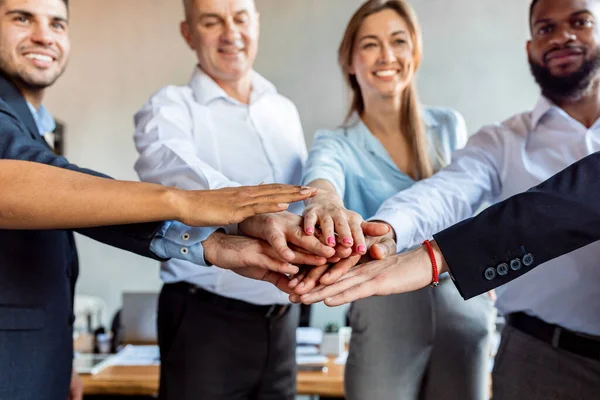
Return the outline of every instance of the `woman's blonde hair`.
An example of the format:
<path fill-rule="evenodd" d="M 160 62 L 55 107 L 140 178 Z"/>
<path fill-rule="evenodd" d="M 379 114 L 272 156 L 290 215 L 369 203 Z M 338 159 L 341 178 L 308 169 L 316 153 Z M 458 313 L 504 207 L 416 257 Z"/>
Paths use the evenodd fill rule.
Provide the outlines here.
<path fill-rule="evenodd" d="M 348 24 L 338 51 L 338 61 L 344 75 L 346 82 L 351 90 L 351 102 L 349 111 L 346 118 L 347 123 L 354 113 L 363 114 L 364 110 L 364 100 L 357 80 L 354 74 L 350 73 L 356 36 L 364 20 L 371 15 L 387 9 L 391 9 L 404 19 L 409 28 L 409 32 L 413 46 L 412 51 L 413 61 L 412 65 L 413 73 L 418 69 L 422 55 L 422 43 L 421 30 L 414 10 L 403 0 L 367 0 L 355 13 Z M 428 149 L 428 142 L 421 113 L 421 108 L 417 93 L 416 86 L 413 79 L 403 91 L 400 115 L 400 127 L 402 134 L 406 135 L 412 147 L 412 151 L 416 159 L 416 179 L 423 179 L 431 176 L 434 172 Z"/>

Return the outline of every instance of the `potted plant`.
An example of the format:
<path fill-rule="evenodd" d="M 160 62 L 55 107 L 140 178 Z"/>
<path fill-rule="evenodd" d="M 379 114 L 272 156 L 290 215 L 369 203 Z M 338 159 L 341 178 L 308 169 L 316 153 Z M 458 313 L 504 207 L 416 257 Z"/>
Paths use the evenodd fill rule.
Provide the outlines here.
<path fill-rule="evenodd" d="M 343 336 L 339 332 L 339 328 L 338 324 L 334 323 L 328 323 L 324 330 L 323 338 L 321 348 L 322 353 L 329 356 L 338 356 L 343 353 L 344 349 L 344 340 Z"/>

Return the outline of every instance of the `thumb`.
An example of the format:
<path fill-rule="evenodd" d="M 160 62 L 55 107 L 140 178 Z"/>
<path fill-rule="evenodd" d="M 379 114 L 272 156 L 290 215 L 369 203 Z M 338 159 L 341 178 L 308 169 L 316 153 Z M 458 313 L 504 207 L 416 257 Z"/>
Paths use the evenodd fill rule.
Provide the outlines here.
<path fill-rule="evenodd" d="M 386 239 L 381 242 L 370 247 L 370 254 L 372 258 L 376 260 L 380 260 L 392 255 L 396 253 L 395 242 L 388 239 Z"/>

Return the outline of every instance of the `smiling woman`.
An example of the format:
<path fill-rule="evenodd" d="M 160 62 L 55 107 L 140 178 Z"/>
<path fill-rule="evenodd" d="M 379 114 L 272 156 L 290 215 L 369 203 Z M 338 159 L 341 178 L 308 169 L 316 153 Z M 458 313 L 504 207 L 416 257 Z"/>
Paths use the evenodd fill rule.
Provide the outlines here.
<path fill-rule="evenodd" d="M 444 108 L 420 107 L 414 77 L 421 61 L 422 47 L 418 20 L 409 5 L 403 0 L 368 0 L 351 18 L 339 48 L 338 59 L 345 79 L 351 91 L 352 102 L 344 127 L 317 132 L 304 173 L 304 183 L 321 189 L 315 197 L 306 201 L 304 224 L 306 234 L 312 234 L 319 225 L 327 244 L 336 245 L 336 236 L 342 245 L 355 250 L 355 263 L 373 242 L 368 255 L 378 258 L 396 253 L 393 232 L 380 239 L 365 238 L 360 228 L 363 218 L 372 217 L 384 201 L 441 168 L 450 158 L 451 151 L 465 144 L 467 133 L 463 119 L 457 112 Z M 372 398 L 385 399 L 400 398 L 409 400 L 423 397 L 451 399 L 484 399 L 487 390 L 486 351 L 492 307 L 487 297 L 479 297 L 466 306 L 448 276 L 442 276 L 438 289 L 427 288 L 415 293 L 359 300 L 352 304 L 349 317 L 353 330 L 346 370 L 346 397 L 350 400 Z M 327 266 L 312 269 L 306 278 L 302 275 L 290 283 L 300 295 L 308 292 L 319 282 L 326 285 L 335 282 L 351 264 L 343 262 L 328 271 Z M 451 393 L 438 384 L 443 380 L 460 389 Z M 451 314 L 441 315 L 434 311 L 451 304 Z M 468 353 L 457 350 L 462 348 L 477 349 Z M 449 357 L 446 352 L 462 356 Z M 458 328 L 456 320 L 463 321 Z"/>

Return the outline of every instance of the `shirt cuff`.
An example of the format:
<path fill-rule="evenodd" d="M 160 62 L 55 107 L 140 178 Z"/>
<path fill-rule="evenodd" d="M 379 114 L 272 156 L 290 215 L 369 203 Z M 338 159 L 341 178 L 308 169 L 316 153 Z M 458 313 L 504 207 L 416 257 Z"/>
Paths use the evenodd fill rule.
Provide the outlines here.
<path fill-rule="evenodd" d="M 413 227 L 414 223 L 405 211 L 401 211 L 390 209 L 381 209 L 373 217 L 369 218 L 369 221 L 382 221 L 390 225 L 394 229 L 397 247 L 397 253 L 405 251 L 415 246 L 414 240 L 415 230 Z"/>
<path fill-rule="evenodd" d="M 216 231 L 219 227 L 190 227 L 178 221 L 169 221 L 164 223 L 151 242 L 150 249 L 156 256 L 167 259 L 172 258 L 179 259 L 191 262 L 195 264 L 206 266 L 211 265 L 204 259 L 204 250 L 201 243 Z"/>

